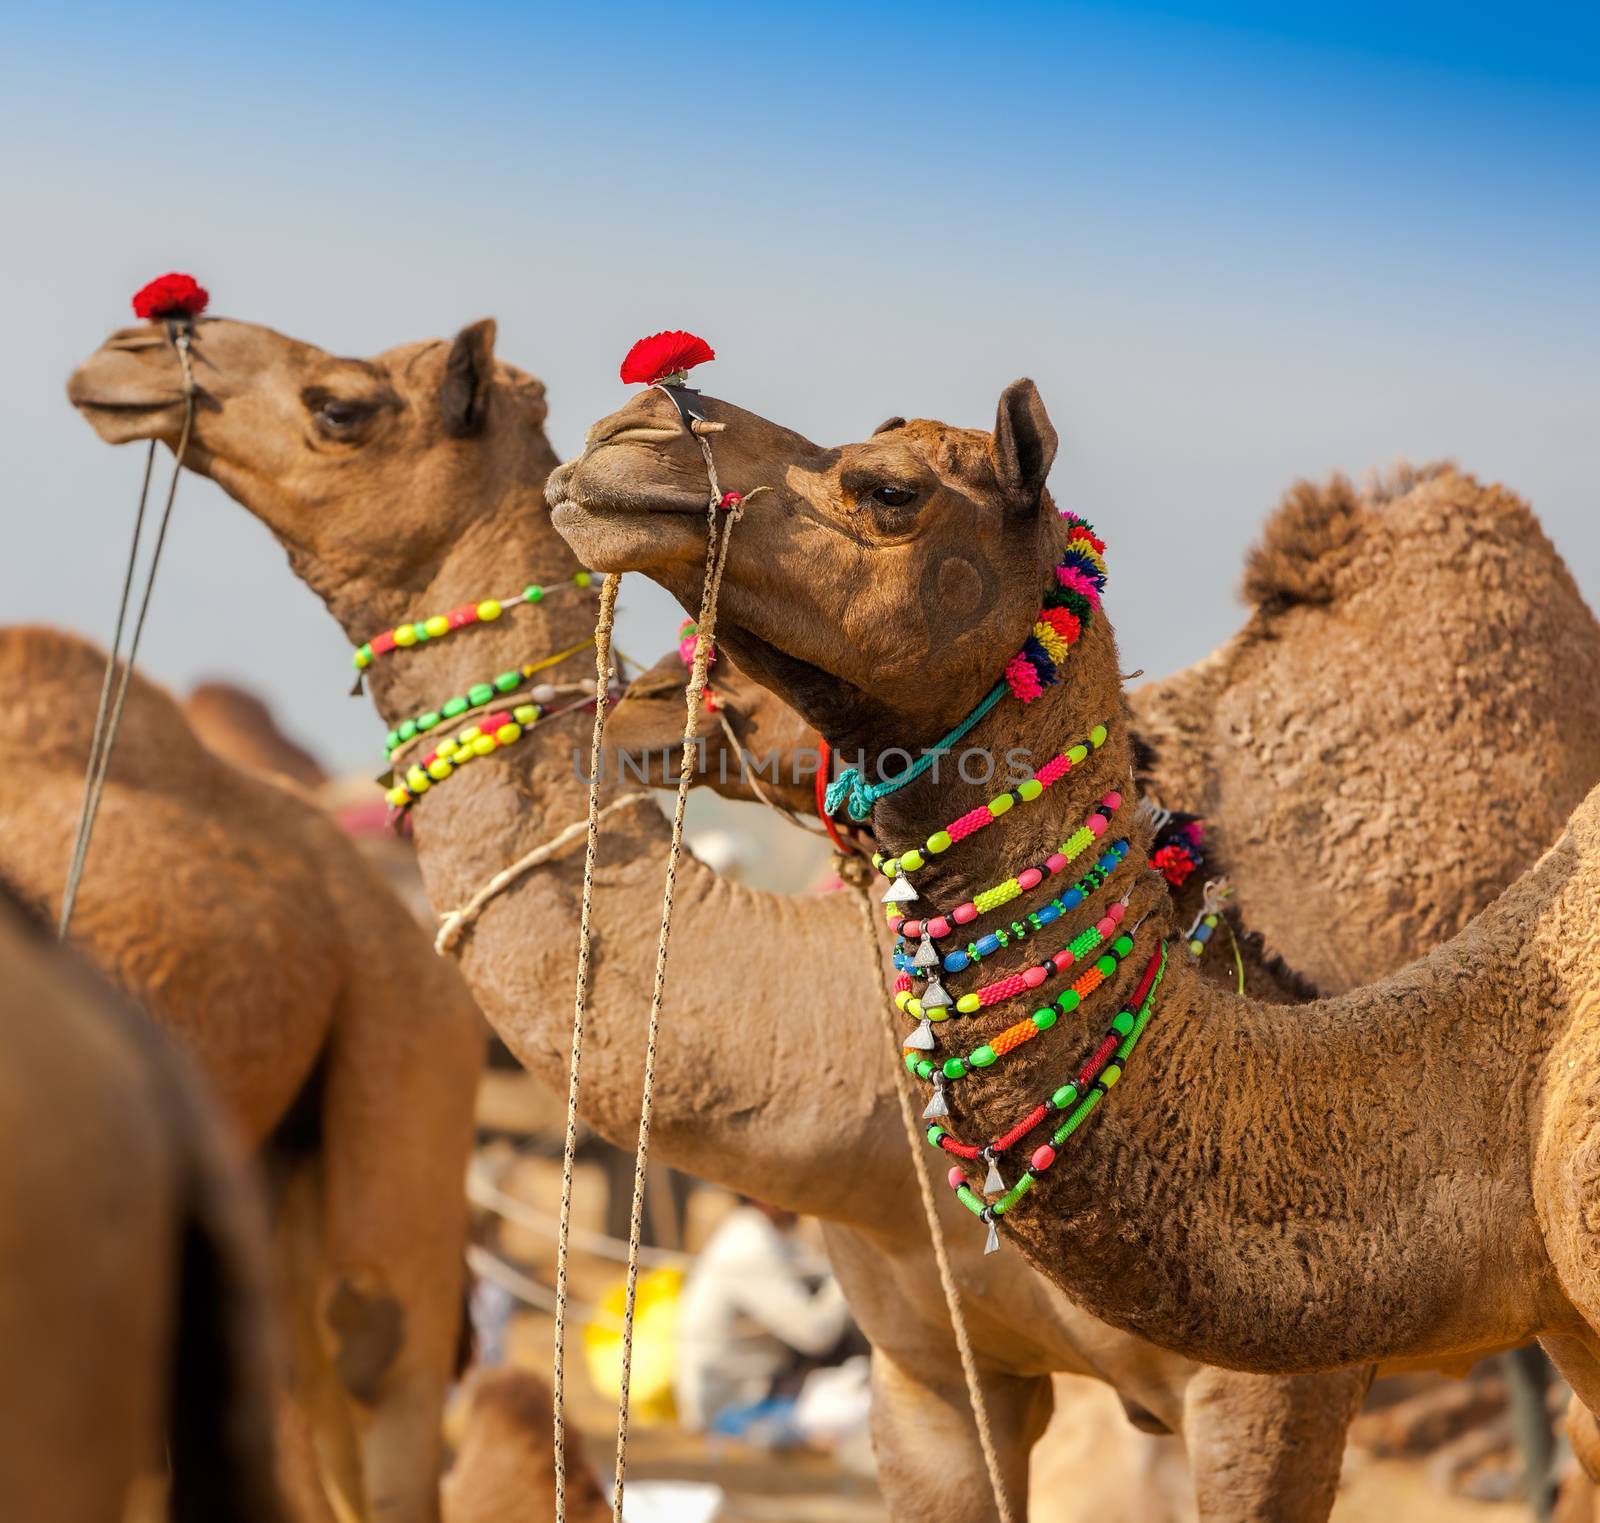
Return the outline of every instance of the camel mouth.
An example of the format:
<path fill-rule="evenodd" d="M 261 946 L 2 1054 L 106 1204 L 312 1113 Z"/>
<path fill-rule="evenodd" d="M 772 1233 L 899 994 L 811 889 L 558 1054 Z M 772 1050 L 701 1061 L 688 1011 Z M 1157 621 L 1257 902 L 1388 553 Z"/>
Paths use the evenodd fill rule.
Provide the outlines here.
<path fill-rule="evenodd" d="M 73 405 L 81 411 L 128 415 L 132 416 L 145 413 L 160 412 L 183 405 L 181 396 L 150 400 L 128 399 L 106 399 L 90 397 L 73 397 Z"/>

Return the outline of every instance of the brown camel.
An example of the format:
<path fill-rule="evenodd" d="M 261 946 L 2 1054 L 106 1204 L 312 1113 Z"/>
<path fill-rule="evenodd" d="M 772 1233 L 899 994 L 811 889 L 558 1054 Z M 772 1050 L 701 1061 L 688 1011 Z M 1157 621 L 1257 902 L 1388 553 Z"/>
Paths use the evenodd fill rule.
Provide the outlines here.
<path fill-rule="evenodd" d="M 30 914 L 0 880 L 0 1326 L 0 1516 L 32 1523 L 103 1523 L 126 1516 L 137 1494 L 161 1491 L 156 1476 L 169 1474 L 164 1515 L 179 1523 L 280 1523 L 284 1516 L 271 1463 L 270 1357 L 264 1336 L 261 1224 L 252 1219 L 240 1170 L 179 1057 L 74 957 L 55 948 L 42 918 Z"/>
<path fill-rule="evenodd" d="M 483 1045 L 476 1010 L 458 976 L 434 957 L 424 934 L 329 819 L 284 788 L 240 773 L 202 748 L 165 692 L 134 676 L 73 924 L 73 942 L 171 1034 L 204 1074 L 244 1144 L 261 1151 L 276 1197 L 277 1231 L 289 1301 L 294 1392 L 313 1429 L 326 1476 L 362 1518 L 436 1519 L 441 1402 L 455 1370 L 462 1316 L 465 1215 L 462 1180 L 473 1137 L 473 1099 Z M 75 826 L 104 655 L 79 639 L 40 627 L 0 630 L 0 684 L 10 696 L 1 724 L 12 760 L 12 799 L 0 837 L 0 870 L 35 903 L 57 911 Z"/>
<path fill-rule="evenodd" d="M 1301 482 L 1287 494 L 1249 558 L 1243 589 L 1251 614 L 1244 628 L 1204 662 L 1128 692 L 1138 776 L 1146 795 L 1207 820 L 1206 866 L 1177 896 L 1185 927 L 1199 910 L 1203 877 L 1225 872 L 1235 891 L 1228 919 L 1252 933 L 1239 939 L 1249 992 L 1276 999 L 1342 991 L 1401 966 L 1459 930 L 1530 862 L 1529 847 L 1551 841 L 1600 774 L 1600 627 L 1532 512 L 1507 489 L 1438 464 L 1415 471 L 1403 467 L 1359 493 L 1341 476 L 1320 487 Z M 747 761 L 746 767 L 715 713 L 700 716 L 701 779 L 728 798 L 755 799 L 753 784 L 800 817 L 812 817 L 817 734 L 786 704 L 724 659 L 713 668 L 713 690 Z M 652 762 L 652 782 L 676 786 L 676 758 L 662 762 L 682 733 L 684 666 L 673 652 L 632 682 L 606 729 L 608 745 Z M 1209 948 L 1202 969 L 1224 984 L 1235 977 L 1231 956 Z M 1507 730 L 1517 738 L 1514 753 L 1492 743 Z"/>
<path fill-rule="evenodd" d="M 933 1027 L 933 1051 L 907 1056 L 948 1107 L 943 1139 L 1000 1137 L 1019 1122 L 1022 1150 L 1043 1149 L 987 1202 L 962 1182 L 959 1196 L 993 1223 L 1004 1200 L 1007 1235 L 1076 1301 L 1113 1323 L 1198 1359 L 1269 1372 L 1456 1359 L 1539 1336 L 1591 1412 L 1600 1404 L 1600 1253 L 1584 1221 L 1594 1135 L 1589 1084 L 1600 1028 L 1600 789 L 1592 791 L 1541 861 L 1451 942 L 1380 984 L 1290 1011 L 1227 995 L 1202 981 L 1177 947 L 1153 996 L 1156 1012 L 1133 1054 L 1120 1029 L 1103 1090 L 1082 1081 L 1060 1103 L 1078 1123 L 1108 1094 L 1078 1137 L 1033 1108 L 1074 1073 L 1134 985 L 1146 988 L 1175 917 L 1157 877 L 1110 875 L 1064 923 L 1074 931 L 1126 902 L 1126 962 L 1105 956 L 1106 986 L 1087 1018 L 1062 998 L 1063 1029 L 1028 1015 L 1061 981 Z M 725 486 L 772 491 L 733 537 L 717 638 L 846 753 L 925 747 L 975 709 L 1034 626 L 1071 532 L 1044 490 L 1057 438 L 1031 381 L 1003 393 L 993 435 L 920 420 L 832 451 L 727 403 L 709 402 Z M 1142 864 L 1152 832 L 1132 807 L 1132 755 L 1113 633 L 1102 609 L 1060 659 L 1061 681 L 994 705 L 966 742 L 998 757 L 1020 746 L 1037 767 L 1102 723 L 1108 738 L 1020 812 L 1019 823 L 934 847 L 913 862 L 916 905 L 953 907 L 1044 859 L 1110 787 L 1126 788 L 1109 828 Z M 697 604 L 705 533 L 689 508 L 702 494 L 698 452 L 663 393 L 650 389 L 592 430 L 584 454 L 549 483 L 557 528 L 598 569 L 644 571 L 689 606 Z M 908 852 L 996 792 L 945 771 L 879 799 L 874 827 L 893 851 Z M 1032 942 L 1020 956 L 1014 943 L 953 981 L 959 994 L 1030 966 Z"/>
<path fill-rule="evenodd" d="M 877 972 L 836 950 L 861 934 L 847 895 L 789 901 L 734 887 L 687 862 L 681 872 L 666 1032 L 656 1078 L 656 1156 L 739 1189 L 828 1219 L 829 1248 L 857 1315 L 875 1345 L 876 1429 L 885 1492 L 896 1515 L 950 1521 L 991 1517 L 946 1319 L 882 1066 L 831 1055 L 877 1050 Z M 355 643 L 392 624 L 533 581 L 555 586 L 578 565 L 551 530 L 540 497 L 556 458 L 543 437 L 544 391 L 534 379 L 492 359 L 492 324 L 473 325 L 451 343 L 407 345 L 366 361 L 342 360 L 259 327 L 218 319 L 198 324 L 197 347 L 205 397 L 188 463 L 214 479 L 271 527 Z M 1029 1448 L 1047 1417 L 1051 1369 L 1109 1379 L 1140 1422 L 1185 1434 L 1206 1518 L 1325 1518 L 1338 1472 L 1343 1428 L 1366 1377 L 1262 1379 L 1195 1367 L 1088 1318 L 1013 1255 L 989 1260 L 959 1231 L 953 1249 L 980 1340 L 987 1400 L 999 1423 L 1009 1489 L 1023 1495 Z M 585 753 L 587 719 L 555 719 L 490 763 L 449 779 L 415 806 L 418 852 L 436 905 L 458 906 L 500 868 L 582 818 L 586 798 L 572 756 Z M 602 850 L 596 972 L 585 1064 L 585 1113 L 605 1134 L 631 1143 L 649 966 L 666 828 L 652 807 L 614 815 Z M 558 1085 L 564 1078 L 579 861 L 569 850 L 492 901 L 461 945 L 462 964 L 495 1026 L 526 1066 Z M 592 627 L 593 608 L 578 598 L 555 599 L 373 664 L 368 683 L 390 725 L 516 662 L 580 642 Z M 105 439 L 177 438 L 177 368 L 160 335 L 137 328 L 117 334 L 73 378 L 71 395 Z M 808 1005 L 837 1013 L 826 1058 L 801 1025 L 760 1022 L 749 1014 L 763 991 L 789 988 L 803 967 Z M 966 1218 L 954 1199 L 941 1199 L 952 1231 Z"/>

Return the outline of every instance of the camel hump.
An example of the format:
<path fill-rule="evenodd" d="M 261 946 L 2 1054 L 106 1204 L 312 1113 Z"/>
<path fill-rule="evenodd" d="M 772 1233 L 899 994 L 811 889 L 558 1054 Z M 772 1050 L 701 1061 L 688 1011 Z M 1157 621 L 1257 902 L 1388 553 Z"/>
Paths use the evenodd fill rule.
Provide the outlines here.
<path fill-rule="evenodd" d="M 1289 489 L 1267 521 L 1260 541 L 1247 554 L 1240 596 L 1266 616 L 1300 605 L 1327 605 L 1381 576 L 1387 551 L 1426 535 L 1435 550 L 1444 551 L 1441 529 L 1453 551 L 1476 539 L 1508 541 L 1537 533 L 1537 523 L 1525 505 L 1500 486 L 1485 486 L 1447 461 L 1415 466 L 1402 462 L 1386 473 L 1374 473 L 1359 488 L 1341 472 L 1322 484 L 1301 479 Z"/>

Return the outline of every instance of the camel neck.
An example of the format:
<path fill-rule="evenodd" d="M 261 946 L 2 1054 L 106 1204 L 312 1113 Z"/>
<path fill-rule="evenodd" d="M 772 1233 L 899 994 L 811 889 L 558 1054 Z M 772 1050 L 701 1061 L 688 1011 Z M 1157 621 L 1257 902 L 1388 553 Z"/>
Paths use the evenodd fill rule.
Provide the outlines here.
<path fill-rule="evenodd" d="M 764 992 L 786 987 L 798 959 L 815 968 L 814 998 L 843 1012 L 860 1043 L 880 1052 L 877 971 L 860 955 L 859 912 L 845 894 L 801 899 L 758 893 L 720 879 L 687 854 L 679 869 L 666 1010 L 655 1082 L 654 1157 L 763 1200 L 849 1224 L 883 1225 L 894 1219 L 908 1164 L 885 1105 L 884 1064 L 854 1065 L 832 1078 L 827 1106 L 795 1107 L 818 1084 L 819 1040 L 811 1023 L 789 1019 L 773 1027 L 755 1015 Z M 463 904 L 492 876 L 586 817 L 590 707 L 542 723 L 519 743 L 450 778 L 411 806 L 416 851 L 430 901 L 441 910 Z M 648 797 L 607 819 L 598 864 L 582 1105 L 584 1118 L 623 1147 L 633 1145 L 667 836 L 662 811 Z M 491 902 L 458 945 L 460 966 L 490 1021 L 522 1063 L 557 1093 L 565 1092 L 583 849 L 582 837 Z M 340 576 L 331 562 L 296 563 L 355 645 L 380 630 L 534 582 L 565 585 L 581 566 L 549 526 L 540 475 L 503 493 L 454 536 L 428 573 L 392 587 L 364 566 Z M 374 763 L 382 757 L 382 731 L 505 669 L 588 640 L 594 631 L 595 597 L 567 592 L 433 642 L 391 653 L 369 669 L 367 688 L 383 723 L 374 723 Z M 837 1177 L 817 1168 L 817 1159 L 842 1151 L 881 1162 Z M 552 680 L 594 682 L 592 650 L 550 671 Z M 606 802 L 628 790 L 606 785 Z"/>
<path fill-rule="evenodd" d="M 1104 723 L 1107 739 L 1032 800 L 1015 804 L 991 825 L 934 853 L 928 838 L 1002 790 L 995 784 L 917 782 L 878 804 L 874 823 L 887 853 L 924 852 L 906 915 L 933 920 L 1056 852 L 1110 790 L 1119 795 L 1100 840 L 1128 840 L 1126 859 L 1043 926 L 1029 920 L 1052 892 L 1041 882 L 935 940 L 953 1010 L 930 1025 L 931 1048 L 909 1052 L 925 1100 L 939 1089 L 949 1114 L 930 1118 L 941 1165 L 961 1169 L 969 1205 L 1002 1201 L 1026 1171 L 1037 1178 L 1003 1218 L 1007 1237 L 1096 1315 L 1206 1360 L 1283 1358 L 1282 1350 L 1336 1345 L 1370 1304 L 1402 1304 L 1405 1279 L 1460 1225 L 1446 1204 L 1462 1189 L 1511 1199 L 1527 1189 L 1526 1117 L 1538 1094 L 1513 1091 L 1550 1041 L 1556 1002 L 1537 996 L 1539 915 L 1555 892 L 1576 903 L 1588 889 L 1565 881 L 1573 865 L 1555 853 L 1460 938 L 1378 988 L 1302 1007 L 1262 1006 L 1203 981 L 1177 938 L 1165 884 L 1145 867 L 1152 827 L 1138 815 L 1112 632 L 1102 619 L 1074 650 L 1059 684 L 1024 708 L 1003 702 L 974 734 L 974 746 L 1034 768 Z M 1140 978 L 1166 942 L 1165 972 L 1125 1073 L 1061 1143 L 1056 1137 L 1086 1091 L 1079 1076 L 1138 1019 Z M 1493 1241 L 1493 1218 L 1485 1214 L 1486 1241 L 1431 1264 L 1441 1302 L 1469 1305 L 1475 1289 L 1454 1265 L 1511 1262 L 1529 1243 Z M 1025 990 L 1015 981 L 1082 934 L 1093 948 Z M 1386 1348 L 1425 1352 L 1429 1329 L 1385 1327 Z M 1090 961 L 1110 973 L 1073 1002 L 1056 1003 Z M 960 1014 L 959 996 L 999 982 L 1004 996 Z M 1096 927 L 1126 894 L 1121 921 L 1096 945 Z M 1379 1138 L 1378 1118 L 1404 1119 L 1403 1137 Z M 978 935 L 1009 928 L 1009 940 L 986 952 Z M 906 970 L 911 991 L 927 993 L 926 970 Z M 981 954 L 947 973 L 946 953 Z M 1103 951 L 1123 935 L 1132 943 L 1118 956 Z M 1463 1138 L 1497 1139 L 1495 1148 L 1463 1146 Z M 900 1029 L 912 1036 L 916 1011 L 908 1008 Z"/>

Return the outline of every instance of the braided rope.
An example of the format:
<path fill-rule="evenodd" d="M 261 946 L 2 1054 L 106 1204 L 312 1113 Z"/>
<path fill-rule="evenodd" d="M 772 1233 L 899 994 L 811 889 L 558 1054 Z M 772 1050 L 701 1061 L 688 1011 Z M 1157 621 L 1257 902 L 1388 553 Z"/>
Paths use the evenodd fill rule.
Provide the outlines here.
<path fill-rule="evenodd" d="M 695 734 L 715 632 L 716 611 L 732 532 L 742 513 L 742 503 L 725 510 L 719 508 L 721 496 L 708 444 L 700 438 L 711 484 L 706 562 L 694 655 L 686 696 L 686 715 L 664 887 L 647 1034 L 629 1230 L 629 1251 L 624 1299 L 612 1523 L 621 1523 L 625 1484 L 633 1333 L 645 1181 L 649 1150 L 655 1064 L 670 937 L 676 872 L 681 850 L 687 796 L 694 774 Z M 719 541 L 718 515 L 727 520 Z"/>
<path fill-rule="evenodd" d="M 939 1275 L 957 1347 L 999 1523 L 1013 1523 L 983 1391 L 960 1298 L 943 1237 L 933 1190 L 926 1171 L 922 1132 L 916 1119 L 900 1057 L 901 1038 L 887 1002 L 875 1000 L 895 1059 L 893 1082 Z M 857 876 L 857 898 L 871 966 L 879 966 L 880 957 L 872 909 L 866 891 L 866 882 L 855 873 L 856 865 L 840 856 L 836 866 L 842 878 Z"/>
<path fill-rule="evenodd" d="M 118 732 L 167 531 L 193 422 L 195 386 L 189 354 L 190 337 L 187 328 L 168 322 L 168 335 L 177 351 L 183 379 L 184 418 L 169 485 L 115 700 L 111 697 L 143 527 L 157 441 L 152 438 L 147 455 L 120 601 L 94 724 L 79 817 L 58 925 L 58 940 L 66 940 Z"/>
<path fill-rule="evenodd" d="M 533 869 L 551 858 L 562 848 L 587 832 L 588 818 L 575 822 L 490 878 L 460 908 L 444 912 L 434 943 L 436 954 L 443 956 L 454 950 L 464 932 L 475 922 L 489 902 Z M 603 819 L 635 803 L 652 801 L 651 793 L 639 791 L 621 797 L 600 809 L 598 818 Z"/>
<path fill-rule="evenodd" d="M 595 635 L 595 712 L 591 744 L 585 854 L 582 883 L 576 978 L 570 1053 L 557 1244 L 552 1386 L 555 1523 L 566 1523 L 566 1486 L 564 1403 L 565 1330 L 572 1191 L 576 1151 L 583 1025 L 587 1002 L 593 884 L 601 809 L 599 799 L 603 731 L 612 676 L 610 641 L 620 580 L 618 573 L 606 576 L 602 585 Z"/>

